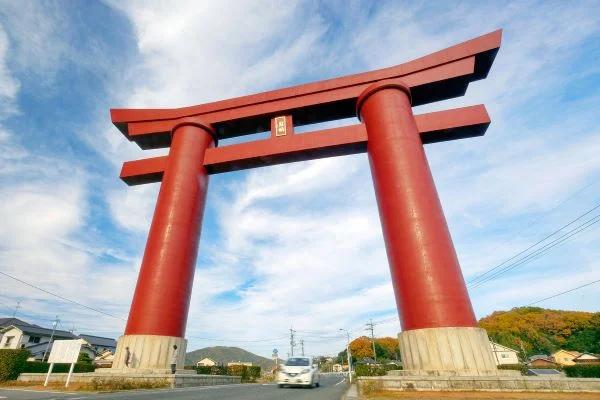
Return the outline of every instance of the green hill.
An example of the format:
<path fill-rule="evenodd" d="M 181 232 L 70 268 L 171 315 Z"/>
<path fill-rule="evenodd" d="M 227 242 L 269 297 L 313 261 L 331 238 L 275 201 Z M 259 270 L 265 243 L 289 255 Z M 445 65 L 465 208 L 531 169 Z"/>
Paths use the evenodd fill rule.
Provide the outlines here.
<path fill-rule="evenodd" d="M 249 352 L 243 349 L 236 347 L 214 346 L 195 350 L 186 354 L 185 365 L 195 365 L 196 363 L 204 358 L 209 358 L 220 364 L 225 365 L 230 362 L 252 362 L 253 365 L 261 366 L 263 370 L 268 370 L 272 368 L 274 364 L 274 360 L 265 358 Z"/>
<path fill-rule="evenodd" d="M 489 316 L 482 318 L 479 322 L 479 326 L 486 329 L 491 340 L 517 350 L 521 350 L 521 345 L 529 356 L 536 354 L 550 354 L 559 349 L 572 350 L 583 352 L 600 353 L 600 312 L 593 313 L 587 312 L 553 310 L 534 307 L 521 307 L 506 311 L 495 311 Z"/>

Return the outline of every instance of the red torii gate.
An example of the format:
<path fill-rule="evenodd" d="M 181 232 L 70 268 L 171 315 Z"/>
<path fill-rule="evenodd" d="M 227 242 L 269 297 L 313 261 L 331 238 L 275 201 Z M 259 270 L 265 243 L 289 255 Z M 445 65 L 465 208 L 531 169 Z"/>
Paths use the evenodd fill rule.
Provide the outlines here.
<path fill-rule="evenodd" d="M 124 337 L 120 339 L 113 368 L 122 368 L 124 347 L 129 347 L 138 358 L 135 368 L 146 369 L 165 368 L 169 363 L 170 349 L 174 343 L 181 349 L 178 365 L 182 367 L 186 343 L 184 337 L 208 183 L 211 174 L 283 163 L 367 152 L 369 159 L 401 324 L 400 344 L 406 369 L 491 371 L 496 369 L 485 331 L 476 327 L 476 321 L 423 148 L 423 144 L 484 135 L 490 121 L 485 106 L 479 105 L 413 116 L 411 107 L 464 95 L 469 83 L 486 77 L 500 46 L 502 34 L 500 30 L 394 67 L 201 105 L 175 109 L 111 109 L 112 121 L 126 137 L 144 149 L 171 147 L 168 156 L 125 162 L 120 177 L 129 185 L 162 182 Z M 294 135 L 293 127 L 356 116 L 364 123 Z M 218 140 L 266 131 L 271 130 L 270 139 L 217 147 Z"/>

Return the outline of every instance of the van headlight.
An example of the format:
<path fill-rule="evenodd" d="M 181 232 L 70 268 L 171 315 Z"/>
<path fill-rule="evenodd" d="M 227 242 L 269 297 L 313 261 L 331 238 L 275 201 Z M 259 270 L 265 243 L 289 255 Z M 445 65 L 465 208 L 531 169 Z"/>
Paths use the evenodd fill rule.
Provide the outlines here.
<path fill-rule="evenodd" d="M 310 369 L 303 369 L 301 372 L 301 374 L 305 374 L 310 372 Z"/>

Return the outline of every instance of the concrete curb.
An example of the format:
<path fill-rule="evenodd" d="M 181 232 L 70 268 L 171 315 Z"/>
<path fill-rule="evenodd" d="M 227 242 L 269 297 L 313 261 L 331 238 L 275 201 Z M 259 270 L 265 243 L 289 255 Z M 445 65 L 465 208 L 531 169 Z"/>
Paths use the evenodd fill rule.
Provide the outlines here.
<path fill-rule="evenodd" d="M 358 400 L 359 398 L 357 386 L 354 382 L 353 384 L 351 384 L 347 391 L 342 395 L 341 400 Z"/>

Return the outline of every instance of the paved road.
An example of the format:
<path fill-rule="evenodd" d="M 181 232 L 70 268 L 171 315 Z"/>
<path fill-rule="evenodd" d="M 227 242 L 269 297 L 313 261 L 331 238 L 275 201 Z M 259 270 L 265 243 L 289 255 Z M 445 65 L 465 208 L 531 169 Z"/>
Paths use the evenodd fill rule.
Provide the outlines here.
<path fill-rule="evenodd" d="M 117 400 L 132 399 L 136 400 L 155 399 L 174 399 L 189 400 L 193 399 L 212 400 L 238 399 L 251 400 L 278 400 L 282 399 L 307 400 L 339 400 L 348 387 L 348 383 L 343 377 L 322 375 L 321 380 L 321 387 L 312 389 L 300 388 L 279 388 L 274 384 L 263 385 L 259 384 L 245 384 L 174 389 L 127 391 L 108 394 L 95 394 L 80 392 L 76 393 L 52 392 L 41 392 L 18 390 L 8 390 L 0 389 L 0 399 L 15 400 L 47 400 L 51 399 L 90 400 Z"/>

